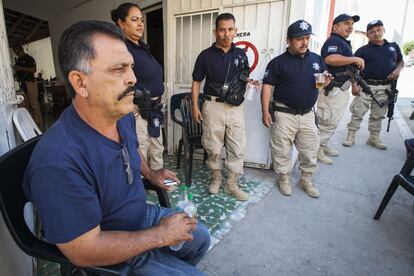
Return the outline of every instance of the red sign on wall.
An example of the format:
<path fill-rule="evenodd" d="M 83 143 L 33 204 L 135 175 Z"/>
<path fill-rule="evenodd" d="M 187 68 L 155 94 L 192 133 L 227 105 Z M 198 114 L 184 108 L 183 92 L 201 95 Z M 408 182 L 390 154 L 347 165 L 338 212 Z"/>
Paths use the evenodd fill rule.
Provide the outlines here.
<path fill-rule="evenodd" d="M 252 72 L 256 67 L 258 63 L 259 58 L 259 54 L 257 48 L 251 42 L 245 41 L 237 41 L 239 42 L 235 42 L 235 45 L 240 48 L 244 50 L 246 53 L 250 50 L 253 51 L 254 60 L 252 65 L 250 67 L 250 72 Z"/>

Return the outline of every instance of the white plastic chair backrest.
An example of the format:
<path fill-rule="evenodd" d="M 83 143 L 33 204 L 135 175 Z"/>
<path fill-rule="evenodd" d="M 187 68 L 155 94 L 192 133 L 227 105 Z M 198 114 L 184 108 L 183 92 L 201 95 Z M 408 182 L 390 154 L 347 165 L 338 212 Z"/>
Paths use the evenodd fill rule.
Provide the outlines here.
<path fill-rule="evenodd" d="M 29 112 L 26 108 L 19 108 L 14 111 L 13 116 L 13 121 L 20 135 L 24 141 L 26 141 L 34 137 L 42 134 L 41 130 L 38 127 L 31 116 Z"/>

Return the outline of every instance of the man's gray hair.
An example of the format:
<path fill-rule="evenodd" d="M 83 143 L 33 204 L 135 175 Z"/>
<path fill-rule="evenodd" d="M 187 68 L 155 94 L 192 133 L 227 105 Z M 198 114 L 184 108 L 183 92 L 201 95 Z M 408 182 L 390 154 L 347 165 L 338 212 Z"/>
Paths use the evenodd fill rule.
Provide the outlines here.
<path fill-rule="evenodd" d="M 119 28 L 110 22 L 90 20 L 92 21 L 81 21 L 74 24 L 64 31 L 60 39 L 58 49 L 58 56 L 59 64 L 66 86 L 67 93 L 70 98 L 75 98 L 76 93 L 69 81 L 68 76 L 71 71 L 76 70 L 87 74 L 91 74 L 90 61 L 96 57 L 96 52 L 93 45 L 93 40 L 96 34 L 103 34 L 113 38 L 118 39 L 124 42 L 125 40 L 124 36 Z"/>

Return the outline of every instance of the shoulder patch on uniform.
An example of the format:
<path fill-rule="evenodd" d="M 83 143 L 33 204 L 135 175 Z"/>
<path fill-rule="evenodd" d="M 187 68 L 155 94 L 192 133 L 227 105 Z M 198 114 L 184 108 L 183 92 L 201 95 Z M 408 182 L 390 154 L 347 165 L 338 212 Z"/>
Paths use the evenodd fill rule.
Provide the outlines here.
<path fill-rule="evenodd" d="M 315 62 L 312 64 L 314 70 L 317 71 L 321 70 L 320 69 L 320 67 L 319 63 Z"/>
<path fill-rule="evenodd" d="M 266 69 L 264 74 L 264 78 L 267 78 L 269 73 L 269 69 Z"/>
<path fill-rule="evenodd" d="M 389 50 L 393 52 L 397 51 L 396 50 L 393 46 L 389 46 Z"/>
<path fill-rule="evenodd" d="M 329 46 L 327 50 L 327 52 L 337 52 L 337 46 Z"/>

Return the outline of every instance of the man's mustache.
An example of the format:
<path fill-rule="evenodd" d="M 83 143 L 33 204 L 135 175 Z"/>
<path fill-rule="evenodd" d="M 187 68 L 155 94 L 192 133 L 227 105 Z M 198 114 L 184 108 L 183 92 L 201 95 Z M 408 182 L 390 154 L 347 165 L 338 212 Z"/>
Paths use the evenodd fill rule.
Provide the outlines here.
<path fill-rule="evenodd" d="M 133 86 L 129 86 L 118 96 L 117 100 L 119 101 L 129 93 L 131 92 L 135 92 L 135 87 Z"/>

